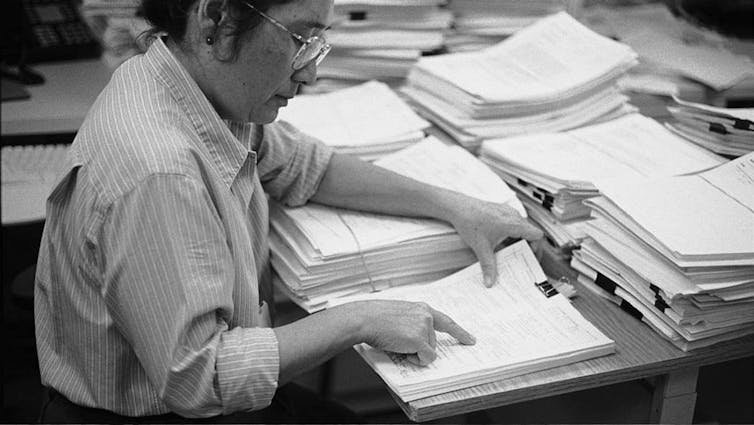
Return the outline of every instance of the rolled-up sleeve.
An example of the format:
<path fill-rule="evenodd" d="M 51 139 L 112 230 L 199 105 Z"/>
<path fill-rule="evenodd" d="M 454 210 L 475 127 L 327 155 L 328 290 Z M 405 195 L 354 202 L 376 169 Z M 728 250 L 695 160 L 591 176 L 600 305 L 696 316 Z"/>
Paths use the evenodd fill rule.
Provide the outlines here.
<path fill-rule="evenodd" d="M 264 126 L 258 134 L 258 139 L 255 144 L 258 152 L 258 169 L 260 180 L 265 190 L 273 198 L 290 206 L 298 206 L 307 202 L 316 192 L 328 166 L 333 150 L 314 137 L 305 134 L 286 122 L 279 121 L 272 124 Z"/>
<path fill-rule="evenodd" d="M 102 290 L 115 326 L 129 343 L 159 397 L 174 412 L 187 417 L 205 417 L 268 406 L 276 390 L 279 370 L 278 344 L 272 328 L 229 328 L 233 312 L 234 267 L 223 225 L 205 187 L 190 176 L 171 174 L 148 176 L 126 194 L 113 201 L 107 211 L 97 243 L 102 244 L 104 284 Z"/>

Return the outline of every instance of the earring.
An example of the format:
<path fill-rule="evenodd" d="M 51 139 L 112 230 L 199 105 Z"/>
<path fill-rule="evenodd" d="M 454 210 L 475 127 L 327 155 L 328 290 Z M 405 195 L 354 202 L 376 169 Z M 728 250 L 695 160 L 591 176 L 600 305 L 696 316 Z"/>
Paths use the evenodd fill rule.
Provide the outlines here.
<path fill-rule="evenodd" d="M 207 45 L 212 45 L 214 42 L 214 40 L 212 36 L 207 36 L 205 41 Z"/>

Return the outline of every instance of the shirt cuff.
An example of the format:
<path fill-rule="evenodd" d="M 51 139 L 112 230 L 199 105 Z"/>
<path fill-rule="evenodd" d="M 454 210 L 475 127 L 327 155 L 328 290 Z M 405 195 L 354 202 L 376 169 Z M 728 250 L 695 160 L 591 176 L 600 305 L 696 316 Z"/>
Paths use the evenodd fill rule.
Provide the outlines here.
<path fill-rule="evenodd" d="M 269 406 L 277 389 L 279 373 L 279 359 L 278 342 L 274 332 L 271 328 L 237 328 L 223 333 L 217 359 L 217 369 L 220 391 L 223 407 L 223 414 L 228 414 L 241 410 L 258 410 Z"/>

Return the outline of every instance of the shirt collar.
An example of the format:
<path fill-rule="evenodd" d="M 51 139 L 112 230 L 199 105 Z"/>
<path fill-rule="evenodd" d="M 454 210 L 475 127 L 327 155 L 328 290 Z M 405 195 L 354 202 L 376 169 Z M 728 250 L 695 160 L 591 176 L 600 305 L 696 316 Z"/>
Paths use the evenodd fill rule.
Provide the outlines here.
<path fill-rule="evenodd" d="M 161 39 L 157 37 L 152 43 L 145 55 L 146 63 L 151 66 L 156 78 L 169 88 L 171 94 L 187 115 L 198 133 L 202 142 L 214 160 L 225 184 L 230 188 L 251 152 L 253 131 L 231 131 L 228 125 L 217 113 L 207 98 L 187 71 L 173 55 Z M 237 129 L 251 128 L 252 124 L 232 124 Z M 248 137 L 248 140 L 241 140 L 236 136 Z"/>

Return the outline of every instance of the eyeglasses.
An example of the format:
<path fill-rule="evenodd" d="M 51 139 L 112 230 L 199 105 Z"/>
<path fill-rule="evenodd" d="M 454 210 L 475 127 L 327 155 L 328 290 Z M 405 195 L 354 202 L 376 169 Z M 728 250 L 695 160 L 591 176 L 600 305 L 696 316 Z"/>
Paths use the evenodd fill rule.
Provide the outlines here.
<path fill-rule="evenodd" d="M 306 38 L 298 34 L 291 31 L 280 22 L 258 9 L 250 3 L 244 1 L 241 2 L 276 26 L 290 34 L 293 38 L 302 44 L 294 57 L 292 64 L 293 69 L 297 71 L 305 67 L 313 61 L 318 66 L 331 49 L 331 45 L 327 43 L 324 37 L 317 35 Z"/>

